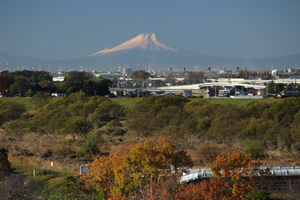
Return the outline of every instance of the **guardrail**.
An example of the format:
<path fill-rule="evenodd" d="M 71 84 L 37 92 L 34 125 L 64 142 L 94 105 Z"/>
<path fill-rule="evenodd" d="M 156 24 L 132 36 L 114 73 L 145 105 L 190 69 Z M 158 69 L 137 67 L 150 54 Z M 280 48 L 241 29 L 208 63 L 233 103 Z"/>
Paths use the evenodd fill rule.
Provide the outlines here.
<path fill-rule="evenodd" d="M 216 176 L 212 173 L 212 172 L 210 167 L 195 167 L 191 168 L 182 168 L 180 169 L 184 169 L 188 172 L 183 174 L 180 179 L 180 182 L 188 182 L 201 178 L 208 178 Z M 260 166 L 259 169 L 264 169 L 268 168 L 272 169 L 270 171 L 273 176 L 300 176 L 300 165 L 279 165 L 271 166 L 263 165 L 265 166 Z"/>

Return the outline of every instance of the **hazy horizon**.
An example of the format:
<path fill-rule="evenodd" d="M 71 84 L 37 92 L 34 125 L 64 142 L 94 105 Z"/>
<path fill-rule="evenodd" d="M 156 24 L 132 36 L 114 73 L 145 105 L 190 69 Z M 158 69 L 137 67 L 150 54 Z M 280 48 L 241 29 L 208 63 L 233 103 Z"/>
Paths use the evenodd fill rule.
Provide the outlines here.
<path fill-rule="evenodd" d="M 78 0 L 50 1 L 28 0 L 1 0 L 0 5 L 0 23 L 1 27 L 0 38 L 0 51 L 13 55 L 27 55 L 37 58 L 51 60 L 77 58 L 85 57 L 104 49 L 118 45 L 142 33 L 155 33 L 162 41 L 171 44 L 175 47 L 202 54 L 233 58 L 261 58 L 271 56 L 282 56 L 300 53 L 300 28 L 299 24 L 300 14 L 298 10 L 300 6 L 300 1 L 296 0 L 283 1 L 279 0 L 247 1 L 234 0 L 222 1 L 217 0 L 211 1 L 149 1 L 145 2 L 136 0 L 128 1 L 100 1 L 94 0 L 82 1 Z"/>

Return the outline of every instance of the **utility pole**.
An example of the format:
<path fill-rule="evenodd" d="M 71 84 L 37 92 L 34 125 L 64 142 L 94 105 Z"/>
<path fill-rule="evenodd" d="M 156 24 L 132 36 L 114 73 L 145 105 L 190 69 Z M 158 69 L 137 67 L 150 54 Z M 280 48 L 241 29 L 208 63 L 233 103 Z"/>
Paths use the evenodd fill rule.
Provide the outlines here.
<path fill-rule="evenodd" d="M 215 98 L 216 96 L 216 84 L 215 86 Z"/>

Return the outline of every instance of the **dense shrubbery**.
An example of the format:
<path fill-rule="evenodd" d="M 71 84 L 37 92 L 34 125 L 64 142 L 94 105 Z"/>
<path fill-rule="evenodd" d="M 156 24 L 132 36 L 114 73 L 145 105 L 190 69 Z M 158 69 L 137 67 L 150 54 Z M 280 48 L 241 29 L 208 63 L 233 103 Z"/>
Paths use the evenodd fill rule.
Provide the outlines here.
<path fill-rule="evenodd" d="M 41 133 L 57 133 L 61 134 L 70 133 L 80 135 L 85 135 L 94 128 L 100 127 L 110 121 L 124 115 L 124 108 L 108 99 L 103 97 L 88 97 L 83 94 L 79 93 L 74 93 L 65 98 L 54 101 L 48 104 L 38 111 L 31 121 L 31 131 L 37 131 Z"/>
<path fill-rule="evenodd" d="M 0 125 L 4 124 L 3 123 L 15 120 L 20 117 L 23 112 L 25 112 L 25 108 L 24 104 L 15 102 L 4 101 L 6 102 L 0 101 Z"/>
<path fill-rule="evenodd" d="M 31 101 L 37 108 L 41 108 L 47 104 L 50 103 L 51 99 L 51 98 L 48 93 L 45 93 L 40 92 L 36 93 L 31 99 Z"/>
<path fill-rule="evenodd" d="M 129 127 L 138 133 L 145 133 L 143 134 L 148 135 L 155 131 L 160 131 L 162 127 L 169 126 L 176 126 L 182 122 L 183 118 L 183 109 L 184 105 L 188 102 L 188 99 L 181 97 L 158 97 L 155 96 L 139 100 L 130 114 L 131 121 L 129 121 Z"/>
<path fill-rule="evenodd" d="M 243 151 L 249 153 L 253 154 L 253 158 L 265 156 L 265 150 L 278 150 L 286 152 L 292 152 L 300 155 L 300 98 L 288 98 L 279 100 L 272 103 L 267 103 L 255 101 L 244 107 L 230 104 L 208 104 L 206 99 L 200 99 L 196 101 L 190 101 L 186 98 L 180 97 L 152 97 L 140 99 L 133 108 L 127 114 L 126 127 L 130 132 L 142 136 L 152 136 L 165 135 L 170 136 L 178 141 L 182 141 L 182 145 L 186 145 L 189 140 L 193 148 L 198 148 L 192 144 L 196 141 L 210 143 L 240 146 Z M 25 111 L 24 105 L 11 102 L 0 102 L 0 124 L 11 120 L 7 127 L 13 129 L 20 129 L 24 128 L 30 131 L 36 131 L 42 133 L 74 134 L 82 136 L 107 124 L 107 130 L 112 136 L 123 135 L 124 131 L 119 121 L 121 117 L 125 116 L 125 111 L 124 107 L 104 97 L 88 97 L 81 93 L 74 93 L 65 98 L 55 100 L 42 107 L 31 119 L 27 116 L 20 117 L 21 113 Z M 93 148 L 93 144 L 85 144 L 84 149 Z"/>
<path fill-rule="evenodd" d="M 209 104 L 204 100 L 190 102 L 186 99 L 178 97 L 149 97 L 151 98 L 142 99 L 135 105 L 130 116 L 129 130 L 144 135 L 155 135 L 162 133 L 184 140 L 187 135 L 194 135 L 203 142 L 221 143 L 229 145 L 238 144 L 245 146 L 244 152 L 253 154 L 253 158 L 263 157 L 266 149 L 276 149 L 289 152 L 300 153 L 300 98 L 286 98 L 269 104 L 267 103 L 255 101 L 244 107 L 228 104 L 221 105 L 217 104 Z"/>

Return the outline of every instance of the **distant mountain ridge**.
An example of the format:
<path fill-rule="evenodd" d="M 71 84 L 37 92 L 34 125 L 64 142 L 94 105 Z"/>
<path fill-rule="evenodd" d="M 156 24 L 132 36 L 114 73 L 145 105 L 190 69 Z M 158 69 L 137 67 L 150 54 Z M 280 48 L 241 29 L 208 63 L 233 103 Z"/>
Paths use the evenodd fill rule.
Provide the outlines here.
<path fill-rule="evenodd" d="M 116 71 L 119 66 L 125 67 L 123 66 L 129 67 L 134 70 L 141 69 L 159 69 L 163 71 L 169 70 L 170 68 L 182 70 L 185 68 L 189 71 L 193 71 L 195 65 L 199 71 L 207 71 L 207 67 L 223 69 L 223 67 L 233 70 L 238 66 L 242 69 L 246 68 L 249 70 L 264 71 L 273 69 L 284 70 L 282 69 L 294 68 L 300 65 L 300 54 L 296 54 L 279 57 L 253 58 L 236 59 L 200 54 L 176 48 L 159 40 L 154 33 L 143 33 L 123 43 L 112 48 L 106 48 L 91 55 L 83 58 L 59 60 L 44 60 L 35 58 L 28 56 L 12 56 L 6 53 L 0 53 L 0 71 L 6 70 L 6 62 L 10 63 L 9 64 L 10 71 L 16 71 L 17 65 L 24 66 L 26 70 L 34 66 L 37 71 L 37 69 L 57 71 L 59 66 L 65 71 L 72 70 L 80 70 L 80 65 L 89 70 L 104 71 L 108 70 L 112 71 Z"/>

